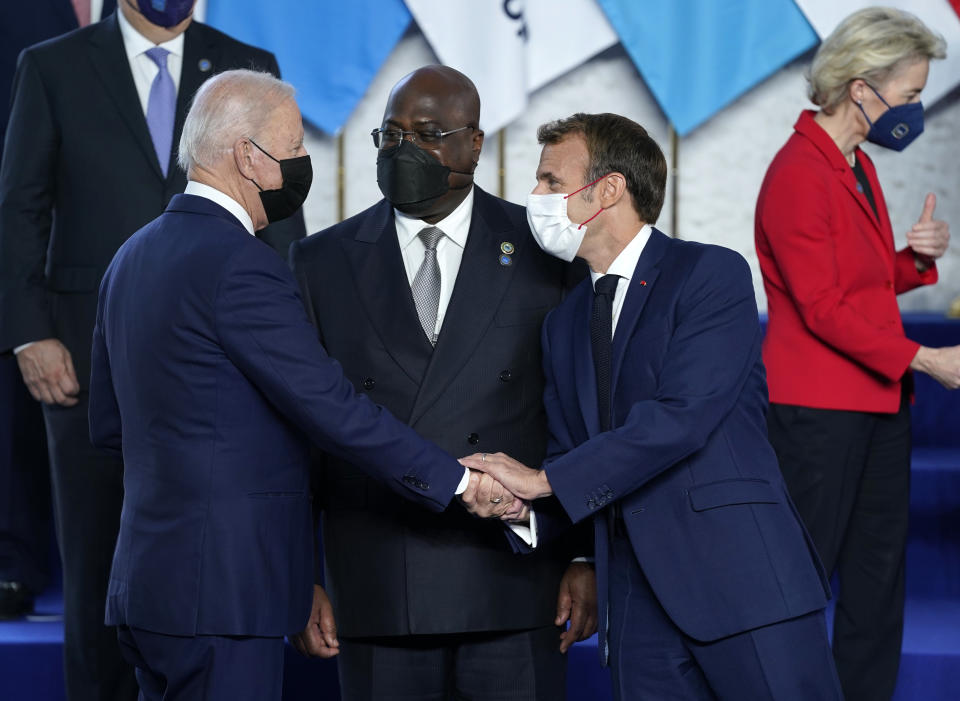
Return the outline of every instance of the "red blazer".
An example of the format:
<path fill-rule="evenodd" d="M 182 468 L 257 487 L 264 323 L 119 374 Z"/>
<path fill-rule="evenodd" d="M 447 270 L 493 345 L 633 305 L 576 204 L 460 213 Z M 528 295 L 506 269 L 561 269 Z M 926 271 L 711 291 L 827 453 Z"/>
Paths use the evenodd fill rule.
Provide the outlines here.
<path fill-rule="evenodd" d="M 771 163 L 760 191 L 755 218 L 755 242 L 768 301 L 769 323 L 763 349 L 771 402 L 821 408 L 894 413 L 900 407 L 901 381 L 920 344 L 906 339 L 895 295 L 937 280 L 936 267 L 919 274 L 910 248 L 895 252 L 893 233 L 873 162 L 859 148 L 855 151 L 869 182 L 880 218 L 874 213 L 844 156 L 829 135 L 815 122 L 813 110 L 801 113 L 793 134 Z"/>

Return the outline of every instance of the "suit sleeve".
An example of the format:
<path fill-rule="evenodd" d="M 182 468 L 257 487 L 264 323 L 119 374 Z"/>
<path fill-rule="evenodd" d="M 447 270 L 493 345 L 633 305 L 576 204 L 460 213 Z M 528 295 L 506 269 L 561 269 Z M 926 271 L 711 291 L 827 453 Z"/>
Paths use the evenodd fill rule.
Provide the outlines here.
<path fill-rule="evenodd" d="M 935 263 L 922 273 L 917 270 L 915 263 L 915 257 L 911 248 L 907 247 L 897 252 L 895 262 L 895 291 L 898 295 L 924 285 L 935 284 L 938 280 L 938 271 Z"/>
<path fill-rule="evenodd" d="M 91 356 L 91 372 L 89 392 L 88 411 L 90 440 L 95 447 L 115 453 L 122 452 L 122 421 L 112 379 L 111 369 L 103 332 L 103 296 L 102 291 L 98 304 Z M 108 284 L 105 277 L 101 290 Z"/>
<path fill-rule="evenodd" d="M 730 250 L 713 247 L 704 253 L 690 274 L 681 293 L 676 314 L 678 319 L 665 354 L 655 397 L 634 402 L 621 427 L 596 435 L 545 466 L 549 482 L 570 518 L 577 522 L 593 514 L 598 507 L 626 496 L 701 448 L 737 401 L 747 378 L 759 360 L 760 330 L 750 271 L 744 259 Z M 597 495 L 610 496 L 598 504 Z"/>
<path fill-rule="evenodd" d="M 291 272 L 283 262 L 252 241 L 234 254 L 220 283 L 215 306 L 219 339 L 228 357 L 246 377 L 282 413 L 324 451 L 354 463 L 400 495 L 434 511 L 444 511 L 464 473 L 461 464 L 364 396 L 356 393 L 337 362 L 327 356 L 303 310 Z"/>
<path fill-rule="evenodd" d="M 839 272 L 845 262 L 838 257 L 833 241 L 836 235 L 829 205 L 828 189 L 835 184 L 813 174 L 808 169 L 784 167 L 767 186 L 758 218 L 785 284 L 806 326 L 819 339 L 860 364 L 892 381 L 900 380 L 919 348 L 918 344 L 908 339 L 897 329 L 879 327 L 874 320 L 863 316 L 848 300 L 848 291 L 841 286 Z M 903 261 L 896 267 L 902 271 Z"/>
<path fill-rule="evenodd" d="M 24 343 L 54 337 L 49 295 L 44 272 L 50 235 L 56 176 L 55 171 L 59 148 L 59 137 L 41 74 L 31 53 L 27 51 L 21 54 L 14 82 L 12 106 L 0 173 L 0 350 L 7 351 Z"/>

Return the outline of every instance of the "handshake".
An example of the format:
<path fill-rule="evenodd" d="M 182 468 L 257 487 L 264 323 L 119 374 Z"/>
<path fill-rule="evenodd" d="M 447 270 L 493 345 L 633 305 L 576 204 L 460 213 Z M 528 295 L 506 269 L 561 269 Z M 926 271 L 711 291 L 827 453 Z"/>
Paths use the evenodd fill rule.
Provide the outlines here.
<path fill-rule="evenodd" d="M 462 458 L 458 461 L 470 470 L 468 486 L 460 496 L 461 501 L 470 513 L 481 518 L 496 518 L 510 522 L 523 522 L 529 520 L 530 504 L 535 499 L 548 496 L 553 493 L 544 471 L 531 468 L 502 453 L 479 453 Z"/>

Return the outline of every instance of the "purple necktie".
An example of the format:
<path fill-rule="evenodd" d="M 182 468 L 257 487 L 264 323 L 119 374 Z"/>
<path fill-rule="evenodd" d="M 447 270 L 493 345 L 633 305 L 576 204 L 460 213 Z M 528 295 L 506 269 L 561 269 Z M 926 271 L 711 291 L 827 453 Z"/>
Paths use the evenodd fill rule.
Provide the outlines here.
<path fill-rule="evenodd" d="M 168 50 L 159 47 L 155 47 L 146 51 L 147 56 L 156 64 L 159 70 L 151 85 L 146 116 L 148 126 L 163 175 L 166 177 L 171 153 L 176 105 L 176 89 L 167 67 Z"/>

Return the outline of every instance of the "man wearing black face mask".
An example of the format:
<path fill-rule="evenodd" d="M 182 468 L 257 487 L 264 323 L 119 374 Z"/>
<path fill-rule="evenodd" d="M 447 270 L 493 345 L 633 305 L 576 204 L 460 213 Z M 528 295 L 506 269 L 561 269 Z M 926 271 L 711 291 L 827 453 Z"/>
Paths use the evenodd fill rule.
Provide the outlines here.
<path fill-rule="evenodd" d="M 329 353 L 341 363 L 352 384 L 453 455 L 514 450 L 540 460 L 546 451 L 539 341 L 542 317 L 561 300 L 567 281 L 578 277 L 567 265 L 542 253 L 530 235 L 523 208 L 493 197 L 472 183 L 485 134 L 479 129 L 480 100 L 470 79 L 449 67 L 426 66 L 403 78 L 391 91 L 381 127 L 373 131 L 378 182 L 385 199 L 359 215 L 291 246 L 291 259 L 310 312 Z M 570 559 L 584 553 L 569 542 L 522 559 L 513 557 L 502 524 L 474 519 L 458 507 L 440 515 L 420 513 L 397 500 L 343 459 L 327 454 L 320 465 L 327 580 L 341 643 L 340 674 L 343 701 L 444 698 L 556 701 L 565 697 L 563 654 L 574 641 L 592 634 L 596 622 L 593 566 Z M 477 477 L 462 497 L 466 503 L 490 498 Z M 510 525 L 530 540 L 535 523 Z"/>
<path fill-rule="evenodd" d="M 122 465 L 118 459 L 91 448 L 86 412 L 90 349 L 99 280 L 119 245 L 143 224 L 160 214 L 173 196 L 182 191 L 187 181 L 173 154 L 192 95 L 207 78 L 228 68 L 253 66 L 278 74 L 275 57 L 192 21 L 193 0 L 120 0 L 117 11 L 102 21 L 28 49 L 20 57 L 0 178 L 0 351 L 13 351 L 33 397 L 42 403 L 49 438 L 56 521 L 64 573 L 66 687 L 69 700 L 132 699 L 136 694 L 132 671 L 120 658 L 115 632 L 102 624 L 109 568 L 120 516 Z M 284 252 L 292 239 L 304 235 L 301 218 L 260 234 Z"/>
<path fill-rule="evenodd" d="M 106 271 L 100 292 L 93 340 L 90 403 L 91 439 L 101 449 L 122 450 L 125 463 L 123 516 L 110 576 L 106 621 L 117 626 L 125 657 L 136 665 L 142 700 L 151 701 L 280 700 L 285 636 L 303 631 L 312 605 L 314 565 L 308 439 L 329 453 L 354 462 L 400 497 L 437 512 L 446 508 L 466 471 L 457 461 L 353 390 L 339 366 L 326 355 L 306 315 L 289 268 L 252 234 L 300 207 L 310 187 L 310 162 L 303 145 L 303 127 L 291 86 L 265 73 L 237 70 L 221 73 L 199 89 L 183 129 L 178 158 L 190 177 L 184 194 L 175 196 L 164 212 L 124 243 Z M 318 641 L 323 657 L 337 655 L 336 635 L 326 629 Z"/>

